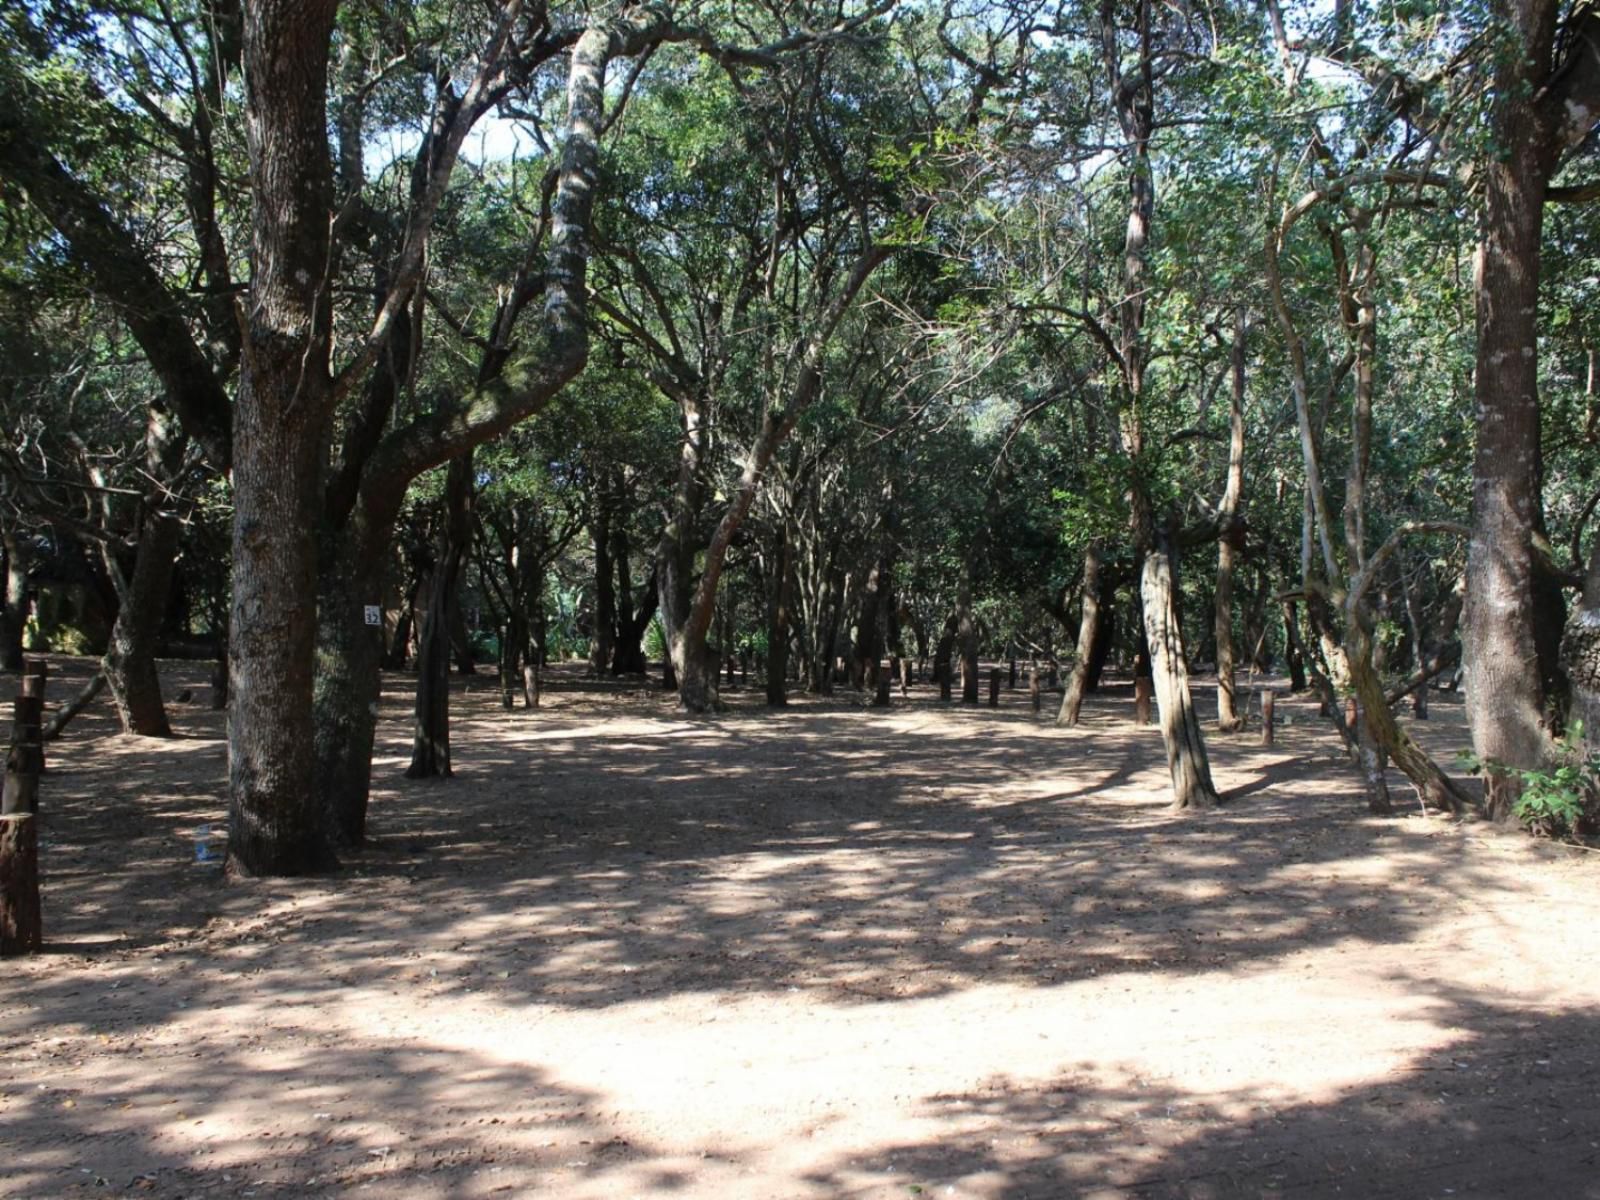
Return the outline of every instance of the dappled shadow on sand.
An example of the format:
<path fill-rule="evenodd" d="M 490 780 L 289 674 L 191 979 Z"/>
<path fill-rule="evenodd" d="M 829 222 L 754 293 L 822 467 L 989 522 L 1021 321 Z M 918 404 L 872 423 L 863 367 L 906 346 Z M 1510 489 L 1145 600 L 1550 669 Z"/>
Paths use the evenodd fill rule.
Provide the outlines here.
<path fill-rule="evenodd" d="M 230 883 L 192 860 L 194 826 L 222 820 L 217 718 L 190 713 L 191 739 L 167 746 L 116 739 L 88 721 L 51 776 L 47 912 L 54 959 L 27 964 L 0 1022 L 0 1055 L 14 1057 L 3 1138 L 25 1195 L 98 1181 L 176 1195 L 205 1189 L 291 1195 L 373 1181 L 388 1195 L 474 1195 L 539 1186 L 565 1195 L 742 1194 L 739 1153 L 714 1139 L 656 1139 L 612 1121 L 632 1085 L 575 1082 L 581 1039 L 639 1012 L 782 1003 L 794 1021 L 834 1012 L 884 1023 L 931 1021 L 939 1006 L 993 991 L 1034 994 L 1067 1013 L 1129 993 L 1156 1004 L 1192 985 L 1214 997 L 1304 955 L 1408 946 L 1485 894 L 1516 893 L 1459 826 L 1435 819 L 1370 820 L 1331 739 L 1296 705 L 1277 747 L 1257 747 L 1254 733 L 1211 742 L 1224 809 L 1183 819 L 1170 816 L 1158 733 L 1128 723 L 1128 697 L 1112 689 L 1078 730 L 1058 730 L 1013 693 L 999 710 L 941 705 L 923 693 L 882 713 L 842 699 L 767 713 L 744 696 L 719 720 L 686 720 L 644 688 L 551 688 L 549 709 L 503 713 L 485 680 L 461 700 L 456 721 L 457 777 L 449 782 L 404 782 L 406 680 L 386 692 L 373 804 L 373 842 L 332 879 Z M 1585 1009 L 1542 1023 L 1518 1005 L 1494 1006 L 1419 978 L 1410 982 L 1448 1038 L 1393 1079 L 1325 1097 L 1199 1085 L 1122 1071 L 1109 1034 L 1080 1071 L 1041 1080 L 998 1071 L 979 1086 L 920 1095 L 914 1117 L 935 1132 L 818 1155 L 772 1194 L 877 1196 L 937 1185 L 970 1196 L 1173 1195 L 1407 1195 L 1477 1136 L 1493 1139 L 1492 1180 L 1514 1178 L 1519 1143 L 1561 1138 L 1563 1161 L 1585 1160 L 1594 1107 L 1571 1096 L 1596 1053 L 1595 1014 Z M 95 1156 L 121 1163 L 126 1179 L 102 1174 Z M 1173 1044 L 1188 1015 L 1172 1000 Z M 1566 1111 L 1544 1104 L 1552 1079 Z"/>
<path fill-rule="evenodd" d="M 1541 1014 L 1447 993 L 1432 997 L 1425 1019 L 1454 1033 L 1450 1040 L 1407 1062 L 1380 1081 L 1337 1089 L 1325 1098 L 1287 1103 L 1279 1089 L 1263 1086 L 1199 1093 L 1115 1064 L 1093 1063 L 1040 1084 L 996 1078 L 969 1092 L 925 1097 L 922 1113 L 940 1132 L 926 1141 L 879 1145 L 870 1154 L 808 1175 L 823 1196 L 873 1195 L 886 1174 L 910 1193 L 980 1195 L 993 1200 L 1051 1200 L 1062 1197 L 1118 1197 L 1141 1200 L 1243 1200 L 1261 1197 L 1359 1197 L 1365 1200 L 1409 1200 L 1420 1198 L 1600 1197 L 1600 1098 L 1591 1081 L 1600 1065 L 1600 1009 Z M 1428 981 L 1417 980 L 1419 991 L 1434 993 Z"/>

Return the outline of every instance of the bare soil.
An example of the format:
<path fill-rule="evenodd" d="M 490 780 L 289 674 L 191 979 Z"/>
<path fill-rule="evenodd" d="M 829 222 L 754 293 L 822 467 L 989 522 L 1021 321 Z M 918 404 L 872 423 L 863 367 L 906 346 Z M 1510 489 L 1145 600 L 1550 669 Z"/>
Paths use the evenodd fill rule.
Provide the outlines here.
<path fill-rule="evenodd" d="M 231 882 L 195 851 L 223 849 L 223 720 L 200 703 L 173 706 L 176 741 L 119 738 L 103 700 L 53 746 L 42 793 L 48 953 L 0 966 L 0 1191 L 7 1195 L 546 1197 L 961 1197 L 1600 1197 L 1600 973 L 1595 963 L 1598 855 L 1421 812 L 1396 775 L 1397 818 L 1367 817 L 1356 779 L 1307 702 L 1281 702 L 1279 744 L 1261 749 L 1256 731 L 1210 738 L 1224 809 L 1190 818 L 1169 816 L 1159 734 L 1131 726 L 1131 690 L 1114 685 L 1088 703 L 1084 726 L 1062 731 L 1008 690 L 998 710 L 941 704 L 926 687 L 884 712 L 845 697 L 768 712 L 751 689 L 717 720 L 686 720 L 645 686 L 584 683 L 574 672 L 554 680 L 539 711 L 502 712 L 490 679 L 458 681 L 455 779 L 407 783 L 409 678 L 388 680 L 376 763 L 372 845 L 331 878 Z M 1465 741 L 1458 700 L 1438 696 L 1423 736 L 1445 758 Z M 167 682 L 207 699 L 200 666 L 171 663 Z M 50 698 L 61 700 L 89 667 L 56 659 Z"/>

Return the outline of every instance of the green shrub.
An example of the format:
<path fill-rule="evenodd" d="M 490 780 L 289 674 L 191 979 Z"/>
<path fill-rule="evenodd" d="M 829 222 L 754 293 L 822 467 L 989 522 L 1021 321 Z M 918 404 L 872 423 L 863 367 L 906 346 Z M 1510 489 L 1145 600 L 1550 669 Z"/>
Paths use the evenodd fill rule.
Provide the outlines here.
<path fill-rule="evenodd" d="M 1521 793 L 1513 808 L 1514 815 L 1532 832 L 1554 838 L 1569 838 L 1592 821 L 1600 804 L 1600 754 L 1586 754 L 1582 739 L 1582 722 L 1574 721 L 1557 745 L 1557 753 L 1546 767 L 1532 769 L 1515 768 L 1495 760 L 1482 760 L 1470 751 L 1464 751 L 1457 757 L 1473 773 L 1485 771 L 1493 775 L 1518 777 L 1521 784 Z"/>

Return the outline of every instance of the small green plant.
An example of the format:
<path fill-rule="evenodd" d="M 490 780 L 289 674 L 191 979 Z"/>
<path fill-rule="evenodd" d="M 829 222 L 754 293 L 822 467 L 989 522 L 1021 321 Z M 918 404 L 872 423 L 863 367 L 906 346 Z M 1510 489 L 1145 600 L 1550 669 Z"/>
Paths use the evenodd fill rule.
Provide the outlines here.
<path fill-rule="evenodd" d="M 1513 808 L 1514 815 L 1531 831 L 1554 838 L 1570 837 L 1594 815 L 1600 798 L 1600 754 L 1586 754 L 1582 738 L 1582 722 L 1574 721 L 1557 744 L 1557 752 L 1546 767 L 1532 769 L 1516 768 L 1493 759 L 1483 760 L 1469 750 L 1458 753 L 1458 760 L 1474 774 L 1484 771 L 1498 776 L 1515 776 L 1521 782 L 1521 792 Z"/>

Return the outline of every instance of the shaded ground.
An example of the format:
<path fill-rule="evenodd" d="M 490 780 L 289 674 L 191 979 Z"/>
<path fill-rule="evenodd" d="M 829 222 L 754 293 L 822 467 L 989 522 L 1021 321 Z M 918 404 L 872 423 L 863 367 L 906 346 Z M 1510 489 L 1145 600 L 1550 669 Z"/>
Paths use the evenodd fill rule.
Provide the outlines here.
<path fill-rule="evenodd" d="M 485 678 L 457 706 L 455 780 L 406 783 L 408 679 L 395 676 L 385 697 L 373 812 L 374 844 L 333 879 L 229 884 L 195 856 L 196 829 L 223 826 L 221 715 L 177 705 L 178 742 L 120 739 L 97 707 L 53 751 L 43 791 L 48 955 L 0 966 L 0 1193 L 310 1196 L 798 1197 L 1600 1197 L 1600 974 L 1593 965 L 1597 856 L 1419 814 L 1397 775 L 1401 818 L 1371 819 L 1335 744 L 1299 701 L 1279 705 L 1291 722 L 1268 751 L 1249 734 L 1211 739 L 1225 810 L 1198 818 L 1169 818 L 1158 733 L 1133 727 L 1127 688 L 1091 700 L 1085 727 L 1059 731 L 1008 692 L 999 711 L 938 704 L 925 690 L 884 713 L 842 699 L 769 714 L 745 694 L 716 722 L 678 718 L 658 692 L 557 680 L 540 711 L 502 713 Z M 1440 698 L 1425 735 L 1437 751 L 1464 743 L 1457 703 Z M 62 696 L 83 666 L 60 659 L 51 696 Z M 202 672 L 169 663 L 173 687 Z"/>

